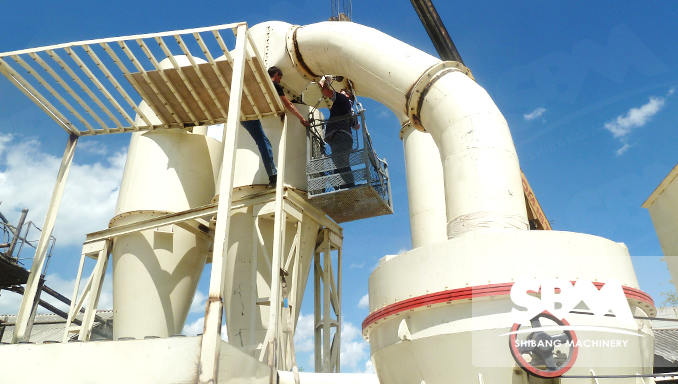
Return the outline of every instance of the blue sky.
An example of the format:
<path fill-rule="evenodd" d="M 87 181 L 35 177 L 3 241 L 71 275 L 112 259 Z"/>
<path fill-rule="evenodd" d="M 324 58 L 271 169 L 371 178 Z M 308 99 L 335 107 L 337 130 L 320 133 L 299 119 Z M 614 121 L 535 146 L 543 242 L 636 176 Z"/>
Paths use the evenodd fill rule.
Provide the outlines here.
<path fill-rule="evenodd" d="M 472 70 L 476 79 L 490 93 L 509 123 L 522 167 L 554 229 L 588 233 L 627 243 L 642 287 L 661 303 L 660 293 L 671 290 L 668 273 L 660 260 L 661 250 L 648 212 L 640 206 L 676 163 L 678 95 L 673 93 L 678 84 L 677 9 L 671 2 L 604 1 L 593 3 L 529 1 L 450 2 L 437 0 L 435 4 L 468 67 Z M 85 39 L 213 25 L 245 20 L 250 26 L 266 20 L 281 20 L 300 25 L 326 20 L 329 15 L 329 1 L 247 1 L 140 2 L 46 1 L 22 2 L 0 0 L 0 52 Z M 364 371 L 370 348 L 359 338 L 359 326 L 368 310 L 359 304 L 366 293 L 369 273 L 380 257 L 411 248 L 410 241 L 402 144 L 398 137 L 399 123 L 388 109 L 367 99 L 368 121 L 378 153 L 389 160 L 396 214 L 345 225 L 343 310 L 346 323 L 344 342 L 347 358 L 341 358 L 346 371 Z M 2 77 L 0 89 L 0 210 L 13 220 L 24 205 L 34 211 L 33 218 L 40 226 L 65 140 L 64 132 Z M 56 231 L 58 246 L 49 271 L 54 283 L 69 295 L 84 233 L 103 228 L 112 214 L 120 172 L 129 138 L 126 134 L 81 141 Z M 436 54 L 409 1 L 355 1 L 352 20 L 378 29 L 430 53 Z M 300 338 L 299 364 L 310 371 L 308 337 Z M 189 315 L 189 323 L 196 323 L 201 316 L 202 304 Z M 312 314 L 310 294 L 301 310 L 305 315 Z M 3 295 L 0 304 L 3 310 L 15 302 Z"/>

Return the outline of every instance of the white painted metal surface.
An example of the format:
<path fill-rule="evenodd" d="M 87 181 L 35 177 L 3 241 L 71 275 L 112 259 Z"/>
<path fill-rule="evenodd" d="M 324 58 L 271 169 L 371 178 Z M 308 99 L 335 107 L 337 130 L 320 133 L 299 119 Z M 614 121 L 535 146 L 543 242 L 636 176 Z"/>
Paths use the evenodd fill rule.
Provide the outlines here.
<path fill-rule="evenodd" d="M 137 384 L 197 383 L 198 366 L 201 337 L 175 337 L 158 339 L 115 341 L 96 341 L 84 343 L 31 344 L 3 345 L 3 369 L 0 369 L 0 382 L 19 384 L 52 383 L 81 383 L 114 384 L 123 383 Z M 220 341 L 222 353 L 218 364 L 221 379 L 214 384 L 237 383 L 268 384 L 270 369 L 226 342 Z M 8 367 L 25 367 L 22 369 L 8 369 Z"/>
<path fill-rule="evenodd" d="M 269 52 L 269 56 L 286 74 L 286 85 L 300 93 L 313 78 L 327 73 L 340 74 L 351 78 L 358 94 L 378 100 L 399 116 L 409 112 L 408 107 L 415 106 L 417 123 L 431 133 L 441 154 L 446 190 L 447 233 L 449 237 L 480 227 L 527 229 L 527 218 L 517 157 L 506 122 L 487 92 L 460 70 L 374 29 L 348 22 L 327 22 L 298 27 L 279 22 L 258 24 L 252 28 L 253 37 L 264 36 L 276 52 Z M 420 104 L 418 94 L 427 94 Z"/>
<path fill-rule="evenodd" d="M 446 219 L 444 207 L 445 203 L 443 172 L 438 149 L 430 134 L 418 131 L 407 121 L 401 131 L 405 157 L 410 224 L 410 228 L 413 248 L 447 240 Z"/>
<path fill-rule="evenodd" d="M 207 255 L 207 242 L 192 232 L 176 225 L 163 227 L 123 236 L 115 240 L 112 252 L 113 264 L 113 287 L 115 309 L 114 320 L 114 337 L 167 336 L 180 333 Z M 214 194 L 215 171 L 221 159 L 220 146 L 216 140 L 176 129 L 171 130 L 133 134 L 118 199 L 115 218 L 111 222 L 112 226 L 123 225 L 162 215 L 198 207 L 209 203 Z M 141 319 L 137 313 L 145 313 Z"/>
<path fill-rule="evenodd" d="M 266 66 L 279 65 L 285 73 L 285 86 L 298 94 L 318 75 L 329 73 L 351 77 L 359 94 L 382 102 L 399 116 L 431 134 L 428 142 L 417 142 L 418 132 L 404 132 L 408 171 L 423 168 L 422 159 L 431 162 L 432 178 L 442 167 L 445 197 L 444 206 L 436 188 L 431 197 L 445 213 L 444 221 L 414 188 L 413 213 L 426 218 L 413 224 L 414 250 L 382 260 L 370 279 L 370 313 L 413 297 L 471 286 L 510 283 L 525 276 L 604 281 L 614 278 L 632 289 L 638 286 L 626 246 L 602 238 L 564 232 L 528 231 L 518 161 L 506 122 L 485 90 L 475 83 L 464 68 L 437 59 L 373 29 L 346 22 L 319 23 L 299 28 L 278 21 L 255 26 L 249 39 L 244 24 L 231 25 L 238 28 L 229 93 L 228 116 L 222 142 L 224 156 L 201 135 L 171 130 L 134 135 L 114 225 L 140 221 L 174 212 L 190 210 L 209 202 L 216 192 L 215 173 L 219 168 L 219 192 L 209 295 L 203 340 L 186 339 L 186 353 L 168 357 L 174 349 L 169 338 L 144 351 L 150 353 L 165 348 L 152 359 L 154 368 L 163 357 L 163 367 L 187 356 L 158 378 L 171 374 L 183 381 L 213 383 L 233 379 L 253 365 L 244 364 L 219 339 L 224 303 L 229 321 L 229 340 L 247 334 L 240 344 L 269 364 L 274 382 L 277 367 L 294 368 L 292 338 L 303 290 L 301 282 L 311 265 L 306 249 L 315 250 L 315 267 L 322 277 L 322 304 L 316 303 L 316 352 L 322 351 L 321 368 L 338 369 L 340 348 L 332 348 L 329 328 L 341 326 L 341 268 L 335 284 L 330 260 L 331 232 L 339 236 L 341 230 L 279 182 L 274 198 L 255 187 L 232 188 L 261 178 L 259 166 L 249 166 L 236 178 L 241 101 L 256 98 L 243 82 L 247 68 L 256 70 L 246 58 L 246 41 L 266 47 Z M 497 337 L 511 305 L 502 295 L 449 303 L 440 303 L 404 310 L 365 325 L 380 383 L 448 383 L 451 375 L 460 382 L 502 383 L 528 380 L 510 360 L 505 338 Z M 204 240 L 193 230 L 174 224 L 170 228 L 145 229 L 141 234 L 125 233 L 116 240 L 113 250 L 117 311 L 138 311 L 139 292 L 152 292 L 146 302 L 155 314 L 165 313 L 167 303 L 178 310 L 164 317 L 152 317 L 148 327 L 125 323 L 115 332 L 172 332 L 182 323 L 204 260 Z M 128 57 L 141 74 L 127 77 L 133 83 L 145 80 L 157 99 L 135 110 L 146 125 L 152 114 L 167 128 L 186 123 L 204 123 L 194 114 L 210 112 L 205 105 L 189 106 L 190 87 L 183 93 L 174 88 L 185 82 L 182 63 L 169 60 L 174 80 L 153 57 L 147 58 L 158 71 L 150 75 L 130 53 Z M 612 317 L 595 324 L 641 333 L 624 352 L 583 356 L 570 372 L 588 375 L 592 365 L 598 373 L 648 373 L 651 367 L 652 336 L 644 321 L 623 323 Z M 70 349 L 119 357 L 125 342 L 111 342 L 108 347 L 61 345 L 57 348 L 11 346 L 26 354 L 68 353 Z M 88 131 L 79 131 L 39 95 L 26 91 L 70 133 L 95 134 L 128 129 L 82 122 Z M 277 156 L 282 175 L 300 163 L 287 163 L 284 124 Z M 270 81 L 256 83 L 271 111 L 280 106 L 278 97 L 265 98 L 271 91 Z M 654 314 L 654 306 L 641 300 L 629 300 L 636 314 Z M 149 47 L 136 40 L 164 36 L 158 35 L 112 40 L 122 46 L 133 40 L 148 57 Z M 317 248 L 313 233 L 320 225 L 331 229 Z M 25 84 L 3 61 L 0 69 L 14 81 Z M 177 92 L 175 103 L 160 111 L 163 98 Z M 294 271 L 291 293 L 282 281 L 287 271 Z M 209 65 L 218 74 L 220 61 L 205 53 Z M 249 315 L 238 317 L 233 309 L 246 303 Z M 574 316 L 573 323 L 593 324 L 592 317 Z M 280 308 L 280 300 L 287 297 L 294 307 Z M 440 160 L 431 155 L 432 141 L 439 150 Z M 141 372 L 135 362 L 129 364 L 131 372 Z M 163 280 L 175 272 L 180 281 Z M 284 380 L 297 380 L 294 374 L 283 374 Z M 320 283 L 315 281 L 316 298 L 320 297 Z M 311 382 L 324 379 L 317 376 L 305 379 Z M 169 292 L 181 283 L 180 293 Z M 185 57 L 198 74 L 196 63 Z M 8 55 L 35 54 L 36 50 Z M 218 81 L 226 88 L 223 72 Z M 318 266 L 324 246 L 323 267 Z M 431 234 L 421 235 L 428 228 L 435 229 Z M 105 48 L 108 40 L 95 42 Z M 233 204 L 235 192 L 240 204 Z"/>
<path fill-rule="evenodd" d="M 525 277 L 576 279 L 586 279 L 604 282 L 617 279 L 624 286 L 638 288 L 637 280 L 625 245 L 594 236 L 560 231 L 519 231 L 477 230 L 444 242 L 419 248 L 381 261 L 369 279 L 370 313 L 410 298 L 456 289 L 514 282 Z M 369 339 L 373 359 L 381 383 L 401 383 L 414 382 L 439 383 L 448 382 L 451 371 L 458 382 L 472 382 L 481 373 L 486 383 L 507 383 L 514 374 L 514 362 L 509 352 L 505 334 L 511 326 L 511 302 L 507 294 L 497 296 L 469 298 L 408 309 L 382 319 L 368 327 L 364 332 Z M 568 375 L 587 375 L 591 366 L 600 374 L 648 374 L 652 372 L 653 337 L 648 322 L 640 320 L 624 323 L 613 317 L 598 318 L 591 315 L 573 315 L 566 317 L 570 324 L 608 327 L 615 330 L 642 332 L 643 336 L 577 331 L 579 338 L 623 339 L 629 344 L 621 351 L 601 348 L 597 351 L 589 349 L 582 350 Z M 640 316 L 654 316 L 654 307 L 641 301 L 631 301 L 632 310 L 641 310 Z M 407 326 L 408 334 L 405 339 L 400 335 L 403 320 Z M 562 379 L 564 383 L 578 383 L 575 379 Z"/>
<path fill-rule="evenodd" d="M 258 184 L 265 185 L 269 183 L 268 176 L 262 162 L 260 153 L 253 139 L 244 129 L 240 128 L 242 132 L 238 136 L 234 175 L 234 187 L 238 187 Z M 300 190 L 306 190 L 307 186 L 305 169 L 306 165 L 306 128 L 295 118 L 290 118 L 288 122 L 287 139 L 285 161 L 287 165 L 284 177 L 284 183 Z M 282 134 L 280 117 L 275 116 L 260 119 L 265 133 L 272 145 L 276 165 L 279 169 L 279 146 Z M 294 104 L 303 115 L 308 114 L 308 106 L 300 104 Z M 283 180 L 280 175 L 278 180 Z"/>
<path fill-rule="evenodd" d="M 242 83 L 244 76 L 244 66 L 246 46 L 246 26 L 240 26 L 238 30 L 234 58 L 234 66 L 232 76 L 233 89 L 230 95 L 228 116 L 222 137 L 223 149 L 223 156 L 219 174 L 219 188 L 224 191 L 218 205 L 212 255 L 212 264 L 203 338 L 200 352 L 199 383 L 211 383 L 217 381 L 219 372 L 218 363 L 221 342 L 220 338 L 223 315 L 223 294 L 225 286 L 224 278 L 226 269 L 225 257 L 229 240 L 230 230 L 234 162 L 235 158 L 235 151 L 241 114 L 242 90 Z"/>
<path fill-rule="evenodd" d="M 370 308 L 372 313 L 387 305 L 421 295 L 478 285 L 509 283 L 519 278 L 556 276 L 568 280 L 583 278 L 623 280 L 630 287 L 638 287 L 628 253 L 624 246 L 591 236 L 555 232 L 548 234 L 524 231 L 528 228 L 519 164 L 507 123 L 488 94 L 473 80 L 468 71 L 457 63 L 445 63 L 372 29 L 350 23 L 333 22 L 296 27 L 276 22 L 253 27 L 254 35 L 265 33 L 270 47 L 280 47 L 284 36 L 286 49 L 268 53 L 283 70 L 297 70 L 297 76 L 286 75 L 288 85 L 302 91 L 306 82 L 326 73 L 345 75 L 352 80 L 358 93 L 382 102 L 399 116 L 406 115 L 415 126 L 430 133 L 440 153 L 445 184 L 446 241 L 430 244 L 384 261 L 373 274 L 370 283 Z M 506 382 L 514 376 L 514 363 L 503 338 L 487 336 L 507 320 L 503 317 L 511 303 L 505 298 L 485 305 L 484 300 L 472 299 L 469 304 L 450 303 L 439 310 L 429 306 L 395 315 L 398 321 L 387 318 L 368 325 L 373 360 L 382 383 L 448 382 L 451 372 L 459 382 Z M 607 319 L 610 326 L 643 331 L 646 335 L 633 340 L 634 344 L 625 352 L 591 355 L 581 358 L 571 372 L 587 371 L 590 366 L 605 366 L 600 371 L 633 374 L 651 372 L 652 335 L 644 325 L 626 324 Z M 632 308 L 653 314 L 653 304 L 632 301 Z M 408 169 L 412 158 L 426 158 L 422 146 L 407 153 Z M 415 213 L 426 209 L 418 198 L 412 205 Z M 402 319 L 412 319 L 413 323 L 400 327 Z M 588 322 L 591 318 L 575 318 L 575 322 Z M 413 233 L 421 228 L 415 223 Z"/>

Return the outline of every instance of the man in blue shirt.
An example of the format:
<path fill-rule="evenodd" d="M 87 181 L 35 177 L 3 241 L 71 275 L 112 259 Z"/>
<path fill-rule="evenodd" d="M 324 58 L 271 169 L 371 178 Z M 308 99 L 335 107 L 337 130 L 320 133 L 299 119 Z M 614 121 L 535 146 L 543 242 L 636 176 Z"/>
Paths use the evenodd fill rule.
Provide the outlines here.
<path fill-rule="evenodd" d="M 277 179 L 277 170 L 274 161 L 272 147 L 270 141 L 264 132 L 260 120 L 249 120 L 247 121 L 241 121 L 241 125 L 247 130 L 255 142 L 260 152 L 265 169 L 269 178 L 269 186 L 275 186 Z M 273 66 L 268 69 L 268 73 L 273 83 L 276 90 L 282 101 L 285 108 L 296 116 L 304 126 L 308 127 L 309 123 L 285 95 L 282 87 L 280 83 L 283 75 L 281 70 L 277 66 Z"/>

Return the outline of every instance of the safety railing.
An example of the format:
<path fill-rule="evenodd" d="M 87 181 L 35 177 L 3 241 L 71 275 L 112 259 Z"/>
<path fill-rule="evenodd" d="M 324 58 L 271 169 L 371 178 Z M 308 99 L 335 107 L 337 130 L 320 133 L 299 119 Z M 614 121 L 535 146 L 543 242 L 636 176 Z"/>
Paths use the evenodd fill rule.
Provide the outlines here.
<path fill-rule="evenodd" d="M 311 119 L 311 125 L 307 132 L 307 165 L 306 170 L 308 186 L 308 197 L 312 203 L 322 209 L 337 222 L 343 222 L 393 213 L 388 165 L 386 161 L 378 157 L 373 147 L 371 138 L 367 128 L 364 109 L 359 109 L 356 114 L 332 119 L 332 123 L 353 127 L 357 123 L 359 129 L 352 134 L 353 144 L 350 150 L 345 152 L 332 153 L 324 138 L 328 120 Z"/>

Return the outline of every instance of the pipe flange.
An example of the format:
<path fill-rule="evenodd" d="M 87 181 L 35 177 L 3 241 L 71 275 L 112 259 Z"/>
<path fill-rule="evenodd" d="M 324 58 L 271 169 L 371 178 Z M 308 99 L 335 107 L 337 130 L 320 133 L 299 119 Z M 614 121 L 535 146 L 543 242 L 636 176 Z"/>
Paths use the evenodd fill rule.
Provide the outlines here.
<path fill-rule="evenodd" d="M 288 56 L 296 70 L 305 78 L 310 81 L 313 81 L 319 77 L 319 75 L 314 74 L 304 61 L 302 56 L 299 50 L 297 38 L 296 39 L 297 31 L 302 27 L 298 25 L 290 27 L 286 36 L 286 49 Z"/>
<path fill-rule="evenodd" d="M 459 62 L 455 61 L 442 61 L 430 67 L 425 71 L 422 74 L 412 86 L 406 95 L 406 113 L 414 127 L 420 131 L 425 132 L 425 128 L 421 125 L 420 114 L 424 98 L 431 87 L 436 81 L 448 73 L 453 72 L 462 72 L 474 81 L 473 75 L 469 69 Z"/>
<path fill-rule="evenodd" d="M 415 127 L 409 119 L 404 121 L 401 124 L 401 128 L 399 134 L 400 139 L 403 140 L 404 136 L 408 133 Z"/>

